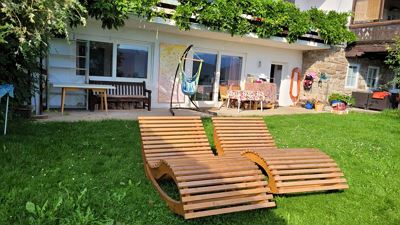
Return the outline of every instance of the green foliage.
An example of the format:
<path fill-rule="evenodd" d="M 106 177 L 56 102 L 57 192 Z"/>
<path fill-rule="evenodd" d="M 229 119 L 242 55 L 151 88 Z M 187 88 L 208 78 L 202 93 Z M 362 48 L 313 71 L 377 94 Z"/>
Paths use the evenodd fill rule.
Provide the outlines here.
<path fill-rule="evenodd" d="M 387 51 L 388 49 L 388 54 L 386 58 L 385 62 L 394 73 L 394 79 L 388 84 L 394 85 L 392 84 L 399 85 L 400 85 L 400 38 L 399 36 L 394 38 L 394 42 L 393 45 L 388 46 Z"/>
<path fill-rule="evenodd" d="M 151 9 L 160 1 L 158 0 L 99 0 L 81 0 L 81 3 L 85 6 L 88 11 L 89 15 L 93 17 L 98 20 L 102 20 L 102 27 L 110 29 L 114 28 L 117 29 L 125 25 L 125 20 L 127 20 L 131 14 L 138 16 L 146 18 L 148 20 L 157 15 L 161 15 L 163 13 L 157 13 Z"/>
<path fill-rule="evenodd" d="M 50 0 L 37 0 L 33 1 L 27 0 L 3 0 L 1 3 L 0 18 L 0 50 L 2 54 L 0 56 L 0 82 L 6 82 L 13 83 L 16 87 L 16 98 L 20 105 L 31 100 L 29 98 L 34 90 L 33 82 L 35 78 L 31 75 L 40 72 L 38 62 L 38 58 L 46 56 L 47 52 L 49 39 L 55 35 L 68 37 L 68 28 L 69 24 L 85 24 L 86 20 L 86 11 L 80 3 L 76 0 L 60 0 L 56 1 Z"/>
<path fill-rule="evenodd" d="M 199 23 L 211 29 L 228 32 L 232 35 L 243 35 L 254 31 L 259 37 L 266 38 L 273 36 L 279 36 L 285 33 L 289 42 L 293 42 L 299 39 L 303 35 L 313 30 L 317 31 L 322 39 L 329 44 L 338 44 L 355 41 L 355 35 L 347 29 L 347 20 L 350 15 L 349 13 L 340 13 L 333 11 L 326 12 L 314 8 L 308 11 L 302 12 L 293 4 L 279 0 L 217 0 L 213 1 L 203 0 L 182 0 L 173 17 L 180 29 L 187 30 L 190 28 L 190 18 L 195 15 L 195 20 Z"/>
<path fill-rule="evenodd" d="M 355 102 L 351 95 L 342 94 L 338 93 L 333 93 L 329 96 L 328 101 L 330 102 L 334 101 L 334 100 L 343 102 L 349 105 L 354 105 Z"/>
<path fill-rule="evenodd" d="M 252 32 L 256 33 L 259 37 L 266 38 L 273 36 L 285 35 L 290 43 L 295 42 L 303 35 L 313 30 L 317 31 L 323 40 L 329 44 L 338 44 L 355 41 L 355 35 L 347 29 L 347 20 L 350 15 L 349 13 L 339 13 L 334 11 L 326 12 L 317 9 L 313 9 L 303 12 L 298 9 L 294 4 L 280 0 L 217 0 L 213 1 L 205 0 L 181 0 L 172 16 L 179 28 L 183 30 L 190 30 L 191 19 L 212 30 L 216 30 L 230 33 L 232 35 L 244 35 Z M 156 16 L 161 17 L 165 17 L 164 12 L 155 12 L 154 8 L 159 2 L 159 0 L 147 0 L 143 1 L 137 0 L 130 1 L 124 0 L 96 0 L 82 1 L 90 15 L 102 21 L 103 28 L 118 28 L 124 25 L 124 21 L 132 14 L 150 20 Z"/>

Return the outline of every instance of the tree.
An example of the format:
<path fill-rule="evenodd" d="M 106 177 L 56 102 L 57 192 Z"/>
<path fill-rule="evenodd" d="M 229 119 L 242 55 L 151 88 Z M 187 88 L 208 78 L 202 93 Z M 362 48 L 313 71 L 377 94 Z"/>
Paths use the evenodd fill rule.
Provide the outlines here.
<path fill-rule="evenodd" d="M 15 84 L 16 88 L 16 98 L 19 104 L 29 102 L 33 87 L 33 73 L 37 73 L 41 71 L 38 59 L 47 56 L 49 39 L 55 35 L 63 37 L 68 37 L 68 27 L 80 24 L 85 24 L 87 15 L 85 8 L 76 0 L 10 0 L 3 0 L 1 4 L 0 13 L 0 50 L 2 53 L 0 56 L 0 82 L 9 82 Z"/>
<path fill-rule="evenodd" d="M 385 62 L 394 73 L 394 77 L 392 81 L 389 82 L 389 86 L 390 85 L 400 86 L 400 36 L 393 38 L 394 42 L 393 45 L 389 45 L 387 48 L 388 52 Z M 400 101 L 398 107 L 400 110 Z"/>

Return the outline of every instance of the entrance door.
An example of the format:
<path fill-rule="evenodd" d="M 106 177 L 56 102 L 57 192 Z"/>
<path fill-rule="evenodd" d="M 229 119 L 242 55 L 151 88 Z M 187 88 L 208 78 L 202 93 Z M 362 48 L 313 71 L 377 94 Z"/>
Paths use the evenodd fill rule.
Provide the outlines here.
<path fill-rule="evenodd" d="M 217 54 L 209 53 L 196 52 L 195 54 L 195 58 L 201 59 L 203 60 L 202 69 L 200 74 L 199 81 L 197 89 L 197 93 L 195 94 L 194 99 L 196 101 L 212 101 L 213 99 L 213 95 L 215 82 L 215 78 L 217 67 Z M 199 62 L 194 60 L 193 65 L 193 73 L 197 73 L 199 66 Z"/>
<path fill-rule="evenodd" d="M 281 82 L 282 76 L 282 70 L 283 66 L 278 64 L 271 64 L 270 79 L 270 83 L 275 83 L 277 88 L 277 97 L 279 100 L 279 95 Z"/>

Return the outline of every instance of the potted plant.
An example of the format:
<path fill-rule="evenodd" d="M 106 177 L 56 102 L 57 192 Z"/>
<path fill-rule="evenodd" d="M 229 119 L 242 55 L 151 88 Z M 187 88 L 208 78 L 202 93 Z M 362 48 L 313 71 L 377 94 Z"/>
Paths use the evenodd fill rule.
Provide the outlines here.
<path fill-rule="evenodd" d="M 337 93 L 333 93 L 329 96 L 328 100 L 331 105 L 335 104 L 340 102 L 345 104 L 346 105 L 353 105 L 354 103 L 354 99 L 349 95 Z"/>
<path fill-rule="evenodd" d="M 349 95 L 337 93 L 332 93 L 329 97 L 328 99 L 330 103 L 334 110 L 345 111 L 348 105 L 353 105 L 354 103 L 354 99 Z"/>
<path fill-rule="evenodd" d="M 321 100 L 317 99 L 315 99 L 314 104 L 314 108 L 315 110 L 320 112 L 321 110 L 322 112 L 325 105 Z"/>

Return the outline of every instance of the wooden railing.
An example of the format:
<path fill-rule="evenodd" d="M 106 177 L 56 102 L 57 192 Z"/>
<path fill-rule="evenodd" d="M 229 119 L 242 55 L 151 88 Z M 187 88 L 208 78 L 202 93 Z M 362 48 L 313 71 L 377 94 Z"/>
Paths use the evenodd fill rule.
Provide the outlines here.
<path fill-rule="evenodd" d="M 355 24 L 350 25 L 350 30 L 356 34 L 358 39 L 358 42 L 391 42 L 395 36 L 399 36 L 400 34 L 400 20 L 395 20 L 391 21 L 373 22 L 369 23 Z"/>

